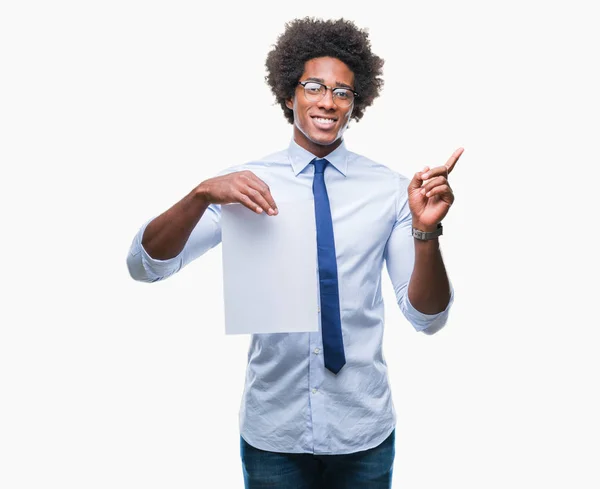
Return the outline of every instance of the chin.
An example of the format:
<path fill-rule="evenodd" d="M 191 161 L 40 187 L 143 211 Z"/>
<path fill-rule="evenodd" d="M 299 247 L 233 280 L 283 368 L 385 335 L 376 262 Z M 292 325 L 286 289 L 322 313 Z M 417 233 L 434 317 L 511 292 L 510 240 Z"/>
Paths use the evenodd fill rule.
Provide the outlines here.
<path fill-rule="evenodd" d="M 343 135 L 343 131 L 337 131 L 335 132 L 322 133 L 318 132 L 310 132 L 304 134 L 311 142 L 321 145 L 326 146 L 333 144 L 341 139 Z"/>
<path fill-rule="evenodd" d="M 340 137 L 330 138 L 310 138 L 311 141 L 315 144 L 322 146 L 329 146 L 335 143 L 339 140 L 341 139 L 341 135 Z"/>
<path fill-rule="evenodd" d="M 305 140 L 307 144 L 323 147 L 333 146 L 331 145 L 339 144 L 342 139 L 344 131 L 339 129 L 335 131 L 323 131 L 315 130 L 315 128 L 308 128 L 304 127 L 296 121 L 295 126 L 301 138 Z"/>

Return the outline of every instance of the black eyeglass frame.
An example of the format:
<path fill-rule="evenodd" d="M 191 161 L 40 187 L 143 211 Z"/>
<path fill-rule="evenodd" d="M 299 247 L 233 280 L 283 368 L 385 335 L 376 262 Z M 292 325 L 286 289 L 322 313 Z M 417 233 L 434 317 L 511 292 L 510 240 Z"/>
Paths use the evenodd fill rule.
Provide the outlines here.
<path fill-rule="evenodd" d="M 359 97 L 359 94 L 355 91 L 351 89 L 344 87 L 331 87 L 326 85 L 322 83 L 311 80 L 305 81 L 299 81 L 297 85 L 301 85 L 304 89 L 305 96 L 307 96 L 306 91 L 306 84 L 313 83 L 321 86 L 326 89 L 322 96 L 319 100 L 325 97 L 327 89 L 331 90 L 332 94 L 332 98 L 336 90 L 341 90 L 348 91 L 352 92 L 355 98 Z M 354 98 L 351 103 L 348 106 L 348 107 L 354 103 Z M 335 106 L 335 100 L 333 98 Z"/>

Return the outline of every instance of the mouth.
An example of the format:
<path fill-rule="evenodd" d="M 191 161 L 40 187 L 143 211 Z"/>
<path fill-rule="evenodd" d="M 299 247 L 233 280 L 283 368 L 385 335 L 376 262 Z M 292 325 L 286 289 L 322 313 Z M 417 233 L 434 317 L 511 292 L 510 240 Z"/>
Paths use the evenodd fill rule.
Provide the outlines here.
<path fill-rule="evenodd" d="M 311 116 L 312 119 L 315 125 L 316 126 L 320 129 L 326 130 L 331 128 L 334 127 L 334 126 L 338 119 L 334 117 L 318 116 Z"/>

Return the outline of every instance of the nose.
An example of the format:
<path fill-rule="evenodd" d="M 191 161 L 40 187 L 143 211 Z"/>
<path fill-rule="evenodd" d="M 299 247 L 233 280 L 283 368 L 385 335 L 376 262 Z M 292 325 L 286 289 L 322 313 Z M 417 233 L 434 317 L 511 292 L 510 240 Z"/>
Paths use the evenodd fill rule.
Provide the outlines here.
<path fill-rule="evenodd" d="M 326 109 L 332 109 L 336 106 L 335 105 L 333 101 L 333 93 L 331 89 L 327 88 L 325 93 L 323 97 L 319 102 L 319 107 L 322 107 Z"/>

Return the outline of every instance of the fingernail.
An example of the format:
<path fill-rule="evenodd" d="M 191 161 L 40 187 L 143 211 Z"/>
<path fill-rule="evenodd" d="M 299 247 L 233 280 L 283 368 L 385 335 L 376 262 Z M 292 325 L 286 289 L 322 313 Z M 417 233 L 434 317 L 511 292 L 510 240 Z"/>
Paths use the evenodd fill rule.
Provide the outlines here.
<path fill-rule="evenodd" d="M 274 210 L 271 208 L 269 208 L 268 213 L 270 215 L 274 215 Z"/>
<path fill-rule="evenodd" d="M 426 190 L 424 189 L 423 190 L 422 188 L 421 193 L 423 196 L 426 192 Z"/>
<path fill-rule="evenodd" d="M 260 207 L 255 208 L 257 209 L 256 212 L 258 213 L 262 213 L 263 211 L 264 210 Z"/>
<path fill-rule="evenodd" d="M 429 174 L 428 173 L 424 173 L 423 175 L 422 173 L 422 179 L 424 179 L 424 180 L 429 178 Z"/>

